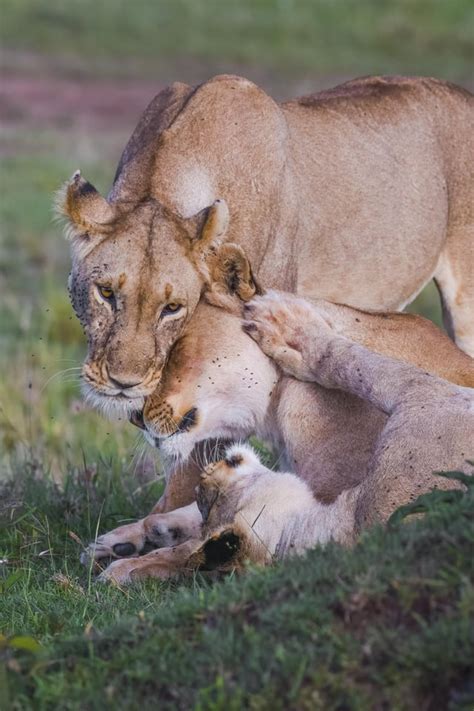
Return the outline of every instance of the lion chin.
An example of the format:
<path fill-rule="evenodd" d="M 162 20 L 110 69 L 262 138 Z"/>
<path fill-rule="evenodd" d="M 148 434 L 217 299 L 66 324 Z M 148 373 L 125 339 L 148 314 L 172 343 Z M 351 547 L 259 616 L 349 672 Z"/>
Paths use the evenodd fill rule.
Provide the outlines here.
<path fill-rule="evenodd" d="M 161 456 L 166 462 L 177 464 L 186 462 L 190 458 L 196 442 L 189 437 L 186 433 L 177 433 L 161 438 L 156 436 L 148 430 L 143 433 L 145 438 L 150 445 L 159 450 Z"/>
<path fill-rule="evenodd" d="M 116 421 L 127 420 L 132 413 L 143 409 L 145 397 L 129 397 L 122 395 L 107 395 L 99 392 L 87 383 L 83 383 L 82 387 L 82 391 L 86 404 L 97 410 L 108 419 Z"/>

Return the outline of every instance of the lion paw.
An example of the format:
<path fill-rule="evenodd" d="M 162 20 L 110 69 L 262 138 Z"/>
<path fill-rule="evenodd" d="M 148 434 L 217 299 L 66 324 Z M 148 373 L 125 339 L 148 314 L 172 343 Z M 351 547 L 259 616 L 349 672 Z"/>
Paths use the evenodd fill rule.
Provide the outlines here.
<path fill-rule="evenodd" d="M 80 557 L 80 561 L 83 565 L 87 566 L 105 559 L 113 559 L 137 557 L 145 550 L 146 542 L 142 521 L 120 527 L 98 537 L 95 541 L 90 543 Z"/>
<path fill-rule="evenodd" d="M 243 328 L 260 346 L 265 353 L 274 360 L 288 374 L 302 380 L 315 380 L 309 365 L 314 339 L 332 332 L 330 328 L 312 306 L 303 299 L 292 295 L 271 291 L 265 295 L 257 297 L 244 306 L 244 321 Z"/>
<path fill-rule="evenodd" d="M 136 559 L 123 559 L 114 561 L 108 565 L 108 567 L 96 578 L 96 582 L 101 583 L 111 583 L 120 586 L 129 584 L 133 581 L 131 575 L 136 566 Z"/>

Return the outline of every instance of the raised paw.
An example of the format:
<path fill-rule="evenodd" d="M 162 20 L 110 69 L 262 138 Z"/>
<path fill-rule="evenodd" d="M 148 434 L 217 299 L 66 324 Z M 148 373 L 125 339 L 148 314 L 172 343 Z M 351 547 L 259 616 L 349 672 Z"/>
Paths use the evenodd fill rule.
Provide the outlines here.
<path fill-rule="evenodd" d="M 200 473 L 200 485 L 206 487 L 214 487 L 222 491 L 232 484 L 232 482 L 236 474 L 236 463 L 232 460 L 226 458 L 210 464 Z"/>
<path fill-rule="evenodd" d="M 318 342 L 322 344 L 333 334 L 330 326 L 313 305 L 301 298 L 293 295 L 270 290 L 265 295 L 256 297 L 243 306 L 244 323 L 243 328 L 260 346 L 265 353 L 270 357 L 287 373 L 301 380 L 315 380 L 310 365 L 314 349 Z"/>

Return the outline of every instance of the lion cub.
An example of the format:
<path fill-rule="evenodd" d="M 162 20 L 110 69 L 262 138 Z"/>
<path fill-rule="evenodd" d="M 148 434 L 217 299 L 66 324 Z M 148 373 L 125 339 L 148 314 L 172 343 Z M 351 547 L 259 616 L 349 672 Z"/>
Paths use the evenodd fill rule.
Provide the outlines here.
<path fill-rule="evenodd" d="M 332 504 L 325 505 L 316 500 L 306 482 L 291 473 L 274 472 L 263 465 L 255 451 L 246 444 L 235 444 L 227 448 L 224 459 L 208 465 L 201 473 L 199 485 L 196 489 L 197 503 L 190 506 L 184 516 L 185 509 L 178 510 L 181 516 L 180 544 L 160 547 L 145 556 L 117 559 L 100 575 L 100 580 L 124 584 L 149 577 L 165 578 L 190 575 L 197 570 L 237 570 L 249 564 L 267 565 L 279 559 L 301 553 L 318 544 L 326 545 L 331 540 L 347 545 L 354 542 L 356 533 L 355 512 L 361 487 L 357 486 L 340 494 Z M 189 515 L 194 506 L 193 519 L 200 518 L 201 524 L 199 532 L 189 525 Z M 157 514 L 163 525 L 168 514 Z"/>
<path fill-rule="evenodd" d="M 265 564 L 292 554 L 300 554 L 305 550 L 317 544 L 325 544 L 332 540 L 345 544 L 353 543 L 355 535 L 355 508 L 360 490 L 359 486 L 343 492 L 332 504 L 322 504 L 315 499 L 307 483 L 292 473 L 274 472 L 263 465 L 254 450 L 249 445 L 237 444 L 229 448 L 224 459 L 210 465 L 202 472 L 197 493 L 197 502 L 203 518 L 202 536 L 204 540 L 212 539 L 216 540 L 221 532 L 228 535 L 230 530 L 239 541 L 237 557 L 232 560 L 234 565 L 244 561 Z"/>

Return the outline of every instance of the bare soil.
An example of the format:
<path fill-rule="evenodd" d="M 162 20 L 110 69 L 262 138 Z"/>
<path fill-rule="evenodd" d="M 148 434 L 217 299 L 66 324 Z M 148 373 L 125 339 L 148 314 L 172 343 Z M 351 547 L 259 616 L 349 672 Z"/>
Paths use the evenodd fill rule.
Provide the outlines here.
<path fill-rule="evenodd" d="M 71 63 L 68 59 L 54 61 L 41 55 L 11 51 L 4 53 L 0 90 L 0 129 L 22 129 L 71 130 L 110 131 L 132 129 L 145 107 L 162 88 L 173 81 L 178 80 L 194 84 L 222 71 L 241 74 L 258 83 L 278 99 L 286 98 L 327 88 L 343 80 L 347 77 L 310 77 L 288 78 L 251 67 L 235 66 L 222 69 L 201 64 L 180 62 L 169 67 L 161 65 L 157 71 L 157 79 L 140 79 L 139 67 L 132 72 L 130 66 L 124 67 L 123 77 L 113 76 L 107 76 L 103 69 L 96 76 L 92 70 Z"/>

